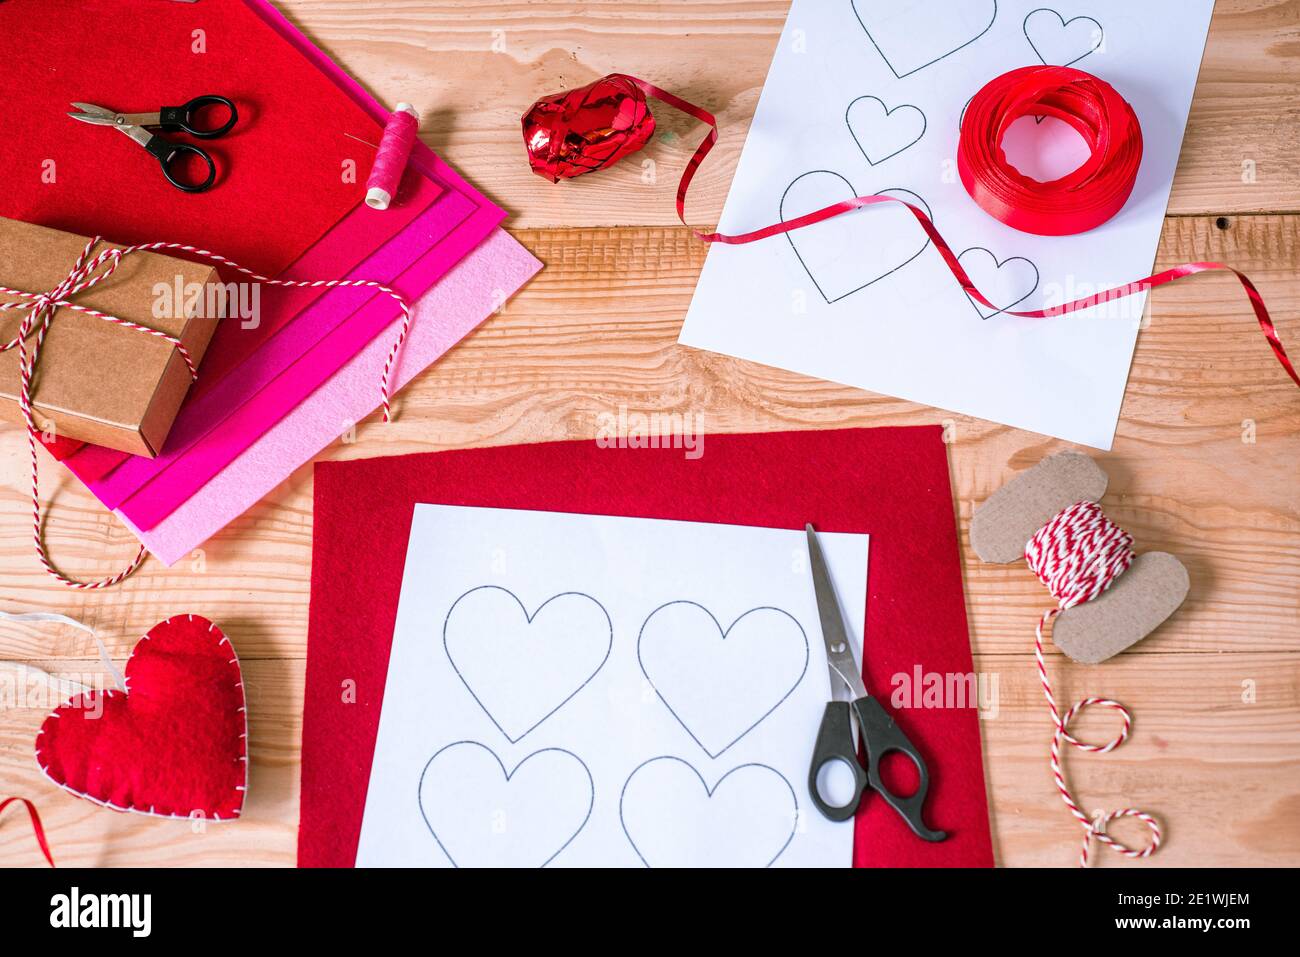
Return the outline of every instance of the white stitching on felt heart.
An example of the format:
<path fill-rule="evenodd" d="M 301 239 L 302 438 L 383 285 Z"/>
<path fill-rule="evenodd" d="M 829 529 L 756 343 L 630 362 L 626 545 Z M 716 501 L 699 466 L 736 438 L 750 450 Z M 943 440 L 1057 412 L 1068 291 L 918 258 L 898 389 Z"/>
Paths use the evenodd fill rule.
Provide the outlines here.
<path fill-rule="evenodd" d="M 242 813 L 248 790 L 248 757 L 247 744 L 248 732 L 246 699 L 238 657 L 228 637 L 210 620 L 208 631 L 220 635 L 218 646 L 229 645 L 232 656 L 228 663 L 234 666 L 239 679 L 236 683 L 241 704 L 237 711 L 243 714 L 243 730 L 239 737 L 241 752 L 238 759 L 243 765 L 242 782 L 234 787 L 240 794 L 240 804 L 231 818 L 223 818 L 214 812 L 212 816 L 189 814 L 164 814 L 156 812 L 154 804 L 147 810 L 139 808 L 119 806 L 110 801 L 75 789 L 55 779 L 42 761 L 39 746 L 35 750 L 35 759 L 44 776 L 63 791 L 95 804 L 120 812 L 173 820 L 201 820 L 223 823 L 238 819 Z M 129 686 L 122 690 L 108 689 L 72 696 L 59 707 L 66 707 L 79 698 L 100 693 L 110 698 L 116 693 L 129 694 Z M 141 643 L 151 638 L 146 632 L 136 643 L 123 666 L 122 673 L 126 676 L 130 662 Z M 153 627 L 170 624 L 181 616 L 173 616 Z M 56 708 L 46 719 L 61 717 Z M 44 732 L 43 726 L 37 733 L 37 743 Z M 193 621 L 193 614 L 186 614 L 187 621 Z M 124 687 L 129 683 L 129 679 L 123 679 Z"/>

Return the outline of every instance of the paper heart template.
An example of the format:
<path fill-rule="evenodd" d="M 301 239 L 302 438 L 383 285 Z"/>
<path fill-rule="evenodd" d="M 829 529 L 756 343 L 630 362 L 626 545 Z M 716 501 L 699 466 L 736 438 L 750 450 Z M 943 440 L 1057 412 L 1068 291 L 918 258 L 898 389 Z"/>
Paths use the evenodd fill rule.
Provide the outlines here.
<path fill-rule="evenodd" d="M 827 303 L 836 303 L 886 277 L 915 260 L 931 242 L 909 211 L 893 203 L 860 209 L 784 235 L 806 273 Z M 850 181 L 834 171 L 819 170 L 801 174 L 787 188 L 780 202 L 780 217 L 784 222 L 858 195 Z M 906 189 L 890 188 L 875 194 L 896 196 L 932 214 L 922 197 Z"/>
<path fill-rule="evenodd" d="M 642 671 L 668 710 L 707 754 L 716 758 L 757 726 L 787 698 L 805 674 L 810 657 L 806 634 L 799 622 L 781 608 L 761 607 L 745 612 L 725 630 L 711 612 L 693 601 L 674 601 L 658 607 L 647 617 L 638 635 L 637 652 Z M 760 660 L 759 649 L 767 652 Z"/>
<path fill-rule="evenodd" d="M 1103 26 L 1095 19 L 1089 16 L 1075 16 L 1067 20 L 1064 15 L 1051 8 L 1038 8 L 1027 15 L 1023 23 L 1024 34 L 1035 54 L 1044 65 L 1071 66 L 1100 48 L 1105 40 Z"/>
<path fill-rule="evenodd" d="M 594 804 L 594 784 L 585 762 L 565 749 L 549 748 L 530 753 L 509 770 L 493 750 L 478 742 L 462 741 L 448 745 L 433 755 L 421 773 L 418 790 L 420 810 L 428 829 L 454 867 L 544 867 L 569 845 L 586 824 Z"/>
<path fill-rule="evenodd" d="M 878 97 L 866 95 L 852 101 L 846 111 L 846 123 L 852 136 L 870 165 L 877 165 L 903 152 L 922 138 L 927 126 L 924 113 L 916 106 L 904 104 L 890 108 Z"/>
<path fill-rule="evenodd" d="M 1032 295 L 1038 287 L 1040 276 L 1037 267 L 1026 257 L 1014 256 L 1000 260 L 988 249 L 981 247 L 972 247 L 959 254 L 958 259 L 977 289 L 998 308 L 991 310 L 968 295 L 968 299 L 982 318 L 987 319 L 1013 309 Z"/>
<path fill-rule="evenodd" d="M 609 656 L 613 638 L 612 621 L 603 606 L 592 597 L 578 592 L 565 592 L 547 599 L 529 615 L 522 601 L 507 589 L 490 585 L 471 589 L 453 602 L 443 625 L 443 644 L 449 661 L 471 695 L 511 743 L 517 742 L 571 699 L 595 676 Z"/>
<path fill-rule="evenodd" d="M 975 42 L 991 28 L 997 13 L 996 0 L 911 0 L 907 2 L 882 2 L 878 0 L 851 0 L 853 12 L 866 35 L 896 77 L 903 78 L 942 60 Z"/>
<path fill-rule="evenodd" d="M 125 690 L 90 691 L 74 697 L 47 717 L 35 739 L 35 758 L 46 776 L 65 791 L 112 809 L 160 817 L 228 821 L 241 815 L 247 787 L 247 732 L 244 688 L 238 658 L 229 640 L 216 625 L 198 615 L 177 615 L 154 626 L 137 643 L 124 668 Z"/>
<path fill-rule="evenodd" d="M 798 819 L 798 805 L 795 792 L 787 779 L 771 767 L 754 763 L 741 765 L 725 773 L 711 788 L 693 766 L 678 757 L 664 756 L 649 759 L 635 769 L 625 784 L 620 798 L 620 817 L 626 837 L 646 867 L 771 867 L 793 840 Z M 690 834 L 690 840 L 681 840 L 682 833 Z"/>

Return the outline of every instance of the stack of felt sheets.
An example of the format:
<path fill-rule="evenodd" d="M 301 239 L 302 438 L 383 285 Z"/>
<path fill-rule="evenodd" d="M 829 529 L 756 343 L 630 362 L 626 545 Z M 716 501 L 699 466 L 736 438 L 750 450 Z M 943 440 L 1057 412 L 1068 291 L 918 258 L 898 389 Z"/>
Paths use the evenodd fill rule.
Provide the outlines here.
<path fill-rule="evenodd" d="M 75 32 L 34 4 L 0 5 L 0 61 L 57 64 L 40 83 L 28 83 L 15 71 L 0 84 L 16 126 L 0 145 L 0 215 L 125 243 L 173 241 L 211 250 L 259 273 L 286 279 L 369 279 L 391 286 L 413 303 L 413 329 L 399 356 L 392 385 L 397 390 L 465 336 L 540 268 L 540 263 L 499 228 L 505 214 L 418 142 L 393 206 L 380 212 L 363 204 L 364 182 L 388 113 L 263 0 L 212 0 L 200 5 L 159 3 L 136 25 L 110 0 L 81 3 Z M 223 320 L 160 455 L 154 460 L 64 440 L 49 448 L 167 564 L 180 560 L 379 405 L 383 365 L 398 331 L 400 308 L 389 295 L 369 289 L 286 289 L 262 285 L 255 317 Z M 205 194 L 184 194 L 165 183 L 154 160 L 125 137 L 63 119 L 72 101 L 88 101 L 126 112 L 155 110 L 210 92 L 236 101 L 241 120 L 229 136 L 205 145 L 222 170 L 217 186 Z M 141 58 L 167 59 L 164 72 L 131 69 Z M 223 270 L 226 282 L 244 278 Z"/>

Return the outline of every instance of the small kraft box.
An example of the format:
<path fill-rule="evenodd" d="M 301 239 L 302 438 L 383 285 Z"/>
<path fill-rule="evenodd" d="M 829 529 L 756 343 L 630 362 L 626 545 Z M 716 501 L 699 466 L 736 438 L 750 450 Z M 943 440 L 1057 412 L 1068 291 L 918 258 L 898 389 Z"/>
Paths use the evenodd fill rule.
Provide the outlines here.
<path fill-rule="evenodd" d="M 66 307 L 55 310 L 34 371 L 31 397 L 36 428 L 64 437 L 151 458 L 157 456 L 193 379 L 180 351 L 168 340 Z M 214 267 L 144 250 L 123 257 L 109 278 L 69 297 L 69 301 L 180 339 L 196 367 L 214 333 L 221 309 L 208 308 L 225 293 Z M 90 237 L 0 217 L 0 285 L 36 294 L 50 292 L 67 278 Z M 0 417 L 22 423 L 19 349 L 0 352 Z M 29 310 L 21 307 L 0 310 L 0 344 L 12 341 Z M 115 245 L 101 241 L 91 251 L 88 260 Z M 29 351 L 39 332 L 33 329 L 25 343 Z M 0 302 L 26 301 L 0 292 Z"/>

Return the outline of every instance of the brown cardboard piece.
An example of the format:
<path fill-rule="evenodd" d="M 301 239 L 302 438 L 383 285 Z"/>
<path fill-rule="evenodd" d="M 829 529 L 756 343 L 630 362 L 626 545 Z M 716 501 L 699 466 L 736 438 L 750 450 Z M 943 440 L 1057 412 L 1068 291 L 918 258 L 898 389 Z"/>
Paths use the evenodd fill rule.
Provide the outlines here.
<path fill-rule="evenodd" d="M 1154 551 L 1137 556 L 1132 565 L 1099 597 L 1060 613 L 1052 625 L 1052 642 L 1073 660 L 1090 664 L 1104 661 L 1141 640 L 1174 612 L 1186 597 L 1190 582 L 1185 568 L 1174 555 Z M 1078 501 L 1100 501 L 1108 482 L 1105 472 L 1088 456 L 1067 450 L 1048 457 L 992 494 L 973 514 L 970 535 L 972 547 L 983 561 L 1006 564 L 1023 558 L 1026 542 L 1056 514 Z"/>
<path fill-rule="evenodd" d="M 157 456 L 192 381 L 183 358 L 169 341 L 64 307 L 56 310 L 40 354 L 34 380 L 33 407 L 38 428 L 52 424 L 57 435 L 149 457 Z M 198 315 L 213 297 L 206 295 L 208 284 L 217 281 L 215 268 L 152 252 L 137 252 L 123 258 L 111 278 L 73 297 L 74 302 L 179 338 L 197 366 L 215 330 L 217 317 Z M 74 234 L 0 217 L 0 285 L 32 292 L 45 292 L 57 286 L 67 275 L 88 239 Z M 0 353 L 0 417 L 21 423 L 19 359 L 17 348 Z M 160 284 L 182 292 L 202 286 L 204 294 L 187 309 L 155 310 Z M 27 310 L 11 309 L 0 312 L 0 343 L 12 340 Z M 114 244 L 99 243 L 92 252 L 93 256 Z M 0 295 L 0 301 L 11 301 L 18 297 Z"/>

